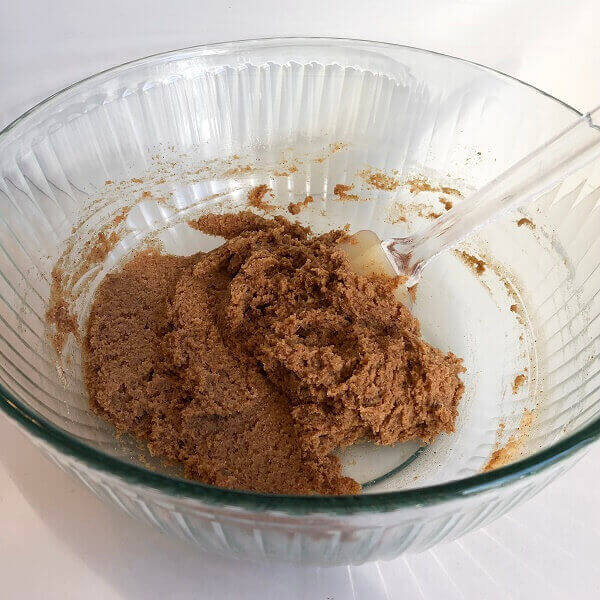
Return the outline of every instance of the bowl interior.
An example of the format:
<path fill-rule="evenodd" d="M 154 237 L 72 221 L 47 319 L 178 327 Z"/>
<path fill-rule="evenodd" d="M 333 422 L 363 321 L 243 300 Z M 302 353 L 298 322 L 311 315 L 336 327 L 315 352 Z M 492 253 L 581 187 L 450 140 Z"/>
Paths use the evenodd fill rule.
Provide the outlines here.
<path fill-rule="evenodd" d="M 184 254 L 214 247 L 220 241 L 191 230 L 184 222 L 203 213 L 245 209 L 248 189 L 264 183 L 273 189 L 269 214 L 288 214 L 287 205 L 311 195 L 315 200 L 294 217 L 318 231 L 347 226 L 352 230 L 371 228 L 382 237 L 400 236 L 425 226 L 451 202 L 457 203 L 573 120 L 573 111 L 534 89 L 482 67 L 414 49 L 345 41 L 290 40 L 242 43 L 172 53 L 119 67 L 71 88 L 18 122 L 0 138 L 0 319 L 0 384 L 27 408 L 88 445 L 131 462 L 176 475 L 143 452 L 135 441 L 114 437 L 112 428 L 89 411 L 80 373 L 81 355 L 74 337 L 69 336 L 60 362 L 48 340 L 45 319 L 54 265 L 59 258 L 66 274 L 65 287 L 82 329 L 98 282 L 136 249 L 158 242 L 166 252 Z M 508 215 L 484 229 L 456 252 L 440 256 L 425 272 L 413 306 L 427 340 L 464 358 L 466 390 L 455 432 L 422 449 L 416 442 L 383 449 L 361 443 L 341 454 L 347 472 L 365 484 L 365 492 L 398 490 L 455 480 L 525 457 L 560 440 L 598 417 L 599 246 L 598 164 L 587 167 L 516 215 Z M 100 261 L 88 259 L 99 234 L 116 235 Z M 333 193 L 336 183 L 354 186 L 345 200 Z M 485 270 L 479 274 L 473 259 L 484 261 Z"/>

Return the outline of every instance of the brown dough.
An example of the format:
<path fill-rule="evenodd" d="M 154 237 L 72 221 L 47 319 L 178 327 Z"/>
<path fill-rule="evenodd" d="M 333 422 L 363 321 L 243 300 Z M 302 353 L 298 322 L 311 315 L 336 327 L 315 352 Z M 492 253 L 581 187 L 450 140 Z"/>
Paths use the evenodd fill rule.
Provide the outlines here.
<path fill-rule="evenodd" d="M 383 445 L 417 438 L 428 442 L 441 432 L 452 432 L 463 385 L 458 374 L 463 371 L 461 359 L 431 347 L 420 338 L 418 321 L 393 296 L 395 280 L 355 275 L 335 245 L 345 235 L 338 230 L 314 238 L 307 229 L 279 217 L 269 220 L 247 212 L 234 215 L 209 215 L 189 224 L 207 233 L 223 236 L 228 240 L 214 251 L 189 257 L 162 256 L 154 251 L 142 252 L 98 287 L 84 342 L 84 372 L 92 406 L 120 430 L 145 439 L 152 453 L 184 465 L 186 476 L 219 486 L 265 492 L 303 494 L 351 494 L 361 491 L 358 482 L 342 476 L 340 463 L 331 451 L 364 438 Z"/>

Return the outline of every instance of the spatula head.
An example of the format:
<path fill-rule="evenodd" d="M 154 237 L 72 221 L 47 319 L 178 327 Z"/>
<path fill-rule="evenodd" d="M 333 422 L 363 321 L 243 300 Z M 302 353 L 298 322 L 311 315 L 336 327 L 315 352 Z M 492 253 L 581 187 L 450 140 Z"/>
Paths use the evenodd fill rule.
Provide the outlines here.
<path fill-rule="evenodd" d="M 342 251 L 348 256 L 353 270 L 359 274 L 380 274 L 387 275 L 392 277 L 397 275 L 396 271 L 383 250 L 380 238 L 372 230 L 361 230 L 345 239 L 339 246 Z"/>

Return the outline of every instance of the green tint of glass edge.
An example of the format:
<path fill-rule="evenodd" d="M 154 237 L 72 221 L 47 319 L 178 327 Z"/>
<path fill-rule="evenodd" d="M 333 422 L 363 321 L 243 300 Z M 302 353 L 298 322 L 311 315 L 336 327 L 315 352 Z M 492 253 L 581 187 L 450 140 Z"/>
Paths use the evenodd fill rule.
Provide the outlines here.
<path fill-rule="evenodd" d="M 62 453 L 110 475 L 121 477 L 131 484 L 144 486 L 172 496 L 190 498 L 221 507 L 232 506 L 254 511 L 271 510 L 300 515 L 304 514 L 325 513 L 341 515 L 370 512 L 386 512 L 406 507 L 426 506 L 446 501 L 470 496 L 503 486 L 541 471 L 573 454 L 597 439 L 600 434 L 600 418 L 578 432 L 547 449 L 514 463 L 487 473 L 482 473 L 463 479 L 428 487 L 380 493 L 349 496 L 297 496 L 259 493 L 225 489 L 190 480 L 167 476 L 109 455 L 83 444 L 40 416 L 34 416 L 30 410 L 22 410 L 18 401 L 0 385 L 0 405 L 7 415 L 30 434 L 44 441 Z"/>

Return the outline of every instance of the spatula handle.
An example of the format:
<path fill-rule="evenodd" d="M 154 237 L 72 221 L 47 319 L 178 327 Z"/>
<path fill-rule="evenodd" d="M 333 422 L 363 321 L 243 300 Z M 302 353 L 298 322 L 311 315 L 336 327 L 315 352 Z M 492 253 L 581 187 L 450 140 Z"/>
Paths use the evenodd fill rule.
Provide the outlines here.
<path fill-rule="evenodd" d="M 600 106 L 593 111 L 582 116 L 569 127 L 522 159 L 471 196 L 442 215 L 428 228 L 411 237 L 388 240 L 383 243 L 384 249 L 400 271 L 410 276 L 409 285 L 416 283 L 425 264 L 441 252 L 453 247 L 465 238 L 507 210 L 512 209 L 534 200 L 573 173 L 600 155 Z"/>

